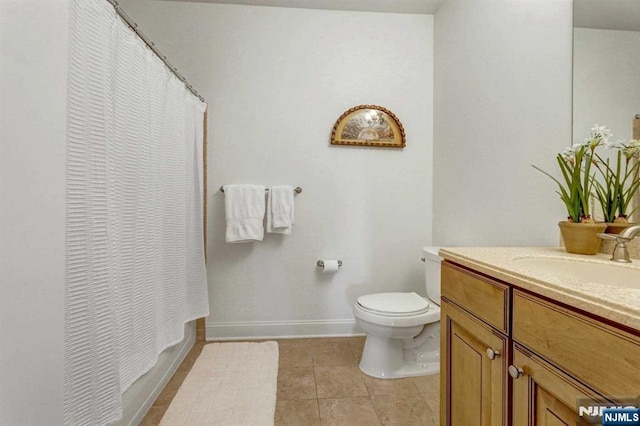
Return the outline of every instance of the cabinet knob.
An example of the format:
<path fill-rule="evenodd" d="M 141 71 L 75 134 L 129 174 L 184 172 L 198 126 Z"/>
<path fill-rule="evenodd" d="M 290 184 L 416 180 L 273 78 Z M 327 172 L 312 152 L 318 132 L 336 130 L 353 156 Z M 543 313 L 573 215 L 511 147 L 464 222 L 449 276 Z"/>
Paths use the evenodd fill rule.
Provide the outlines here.
<path fill-rule="evenodd" d="M 520 368 L 513 366 L 515 365 L 510 365 L 508 368 L 509 375 L 514 379 L 518 379 L 520 377 L 524 375 L 524 371 Z"/>
<path fill-rule="evenodd" d="M 487 348 L 486 353 L 489 359 L 492 360 L 493 360 L 499 357 L 500 356 L 500 352 L 495 350 L 491 348 Z"/>
<path fill-rule="evenodd" d="M 426 258 L 425 257 L 421 257 L 421 259 L 420 259 L 423 263 L 426 262 Z"/>

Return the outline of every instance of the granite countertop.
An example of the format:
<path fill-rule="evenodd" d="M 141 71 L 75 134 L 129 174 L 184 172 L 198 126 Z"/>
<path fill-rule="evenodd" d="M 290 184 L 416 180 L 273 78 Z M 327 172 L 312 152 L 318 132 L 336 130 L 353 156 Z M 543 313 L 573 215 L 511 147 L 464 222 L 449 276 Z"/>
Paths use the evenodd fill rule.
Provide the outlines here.
<path fill-rule="evenodd" d="M 600 254 L 592 256 L 569 254 L 561 247 L 456 247 L 452 248 L 441 248 L 439 253 L 445 259 L 546 297 L 640 331 L 640 260 L 635 260 L 629 264 L 621 264 L 610 261 L 610 255 Z M 626 269 L 625 272 L 634 276 L 637 270 L 637 288 L 626 288 L 594 282 L 585 279 L 561 277 L 528 265 L 524 262 L 519 263 L 517 258 L 553 258 L 571 261 L 587 261 L 591 263 L 598 263 Z"/>

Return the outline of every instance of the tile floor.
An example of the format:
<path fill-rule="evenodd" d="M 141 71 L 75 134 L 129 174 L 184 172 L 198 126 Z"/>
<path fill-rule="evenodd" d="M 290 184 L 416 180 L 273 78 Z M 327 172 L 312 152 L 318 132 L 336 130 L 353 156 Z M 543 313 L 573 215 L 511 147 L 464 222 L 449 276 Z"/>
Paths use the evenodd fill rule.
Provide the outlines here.
<path fill-rule="evenodd" d="M 276 426 L 337 425 L 353 426 L 386 425 L 439 425 L 439 375 L 403 379 L 383 380 L 369 377 L 360 372 L 358 365 L 364 344 L 364 337 L 293 339 L 279 340 L 279 365 L 275 422 Z M 155 402 L 141 425 L 157 425 L 204 345 L 198 342 Z"/>

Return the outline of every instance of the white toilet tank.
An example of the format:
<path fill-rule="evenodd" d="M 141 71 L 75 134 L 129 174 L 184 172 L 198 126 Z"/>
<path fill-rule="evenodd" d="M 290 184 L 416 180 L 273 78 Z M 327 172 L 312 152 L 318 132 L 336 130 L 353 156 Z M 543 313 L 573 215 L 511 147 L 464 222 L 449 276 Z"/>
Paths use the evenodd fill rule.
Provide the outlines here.
<path fill-rule="evenodd" d="M 441 262 L 442 258 L 438 255 L 439 247 L 434 247 L 429 246 L 423 247 L 423 251 L 427 297 L 433 302 L 438 305 L 440 305 L 441 293 Z"/>

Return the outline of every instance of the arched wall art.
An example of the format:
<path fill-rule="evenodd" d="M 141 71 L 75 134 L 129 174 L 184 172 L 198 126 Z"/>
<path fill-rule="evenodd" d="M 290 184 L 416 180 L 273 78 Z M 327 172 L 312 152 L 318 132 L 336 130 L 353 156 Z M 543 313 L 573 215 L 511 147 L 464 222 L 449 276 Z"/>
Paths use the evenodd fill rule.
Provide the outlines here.
<path fill-rule="evenodd" d="M 343 145 L 403 148 L 406 146 L 406 141 L 404 129 L 400 121 L 393 112 L 383 107 L 374 105 L 359 105 L 348 110 L 341 115 L 334 126 L 331 137 L 331 145 Z"/>

